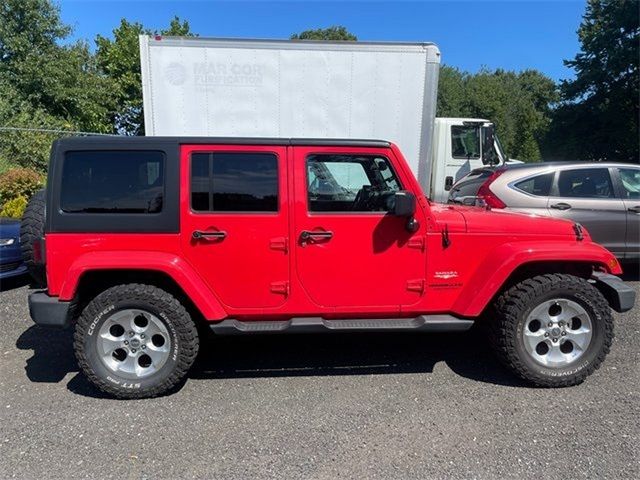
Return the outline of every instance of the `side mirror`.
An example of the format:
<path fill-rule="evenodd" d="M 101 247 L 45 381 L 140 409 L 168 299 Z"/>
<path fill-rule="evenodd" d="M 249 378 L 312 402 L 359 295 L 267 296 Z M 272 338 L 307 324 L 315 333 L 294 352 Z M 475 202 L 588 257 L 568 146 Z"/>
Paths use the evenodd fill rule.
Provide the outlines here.
<path fill-rule="evenodd" d="M 411 218 L 415 214 L 416 206 L 416 198 L 412 192 L 406 191 L 397 191 L 394 196 L 394 206 L 391 212 L 394 216 L 404 217 Z"/>
<path fill-rule="evenodd" d="M 415 233 L 419 228 L 420 224 L 414 217 L 416 206 L 416 198 L 414 194 L 408 191 L 400 191 L 395 193 L 394 197 L 394 207 L 390 213 L 395 216 L 407 218 L 405 227 L 408 232 Z"/>
<path fill-rule="evenodd" d="M 482 163 L 485 165 L 492 165 L 497 162 L 496 155 L 494 149 L 494 124 L 490 124 L 482 127 L 482 137 L 483 141 L 482 150 Z"/>

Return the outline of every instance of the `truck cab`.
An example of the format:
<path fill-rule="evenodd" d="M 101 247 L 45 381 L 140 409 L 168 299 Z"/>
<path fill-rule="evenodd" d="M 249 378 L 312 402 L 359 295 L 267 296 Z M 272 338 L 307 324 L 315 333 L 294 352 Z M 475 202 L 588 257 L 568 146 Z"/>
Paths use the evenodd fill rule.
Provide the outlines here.
<path fill-rule="evenodd" d="M 75 328 L 74 348 L 81 369 L 98 388 L 119 398 L 140 398 L 164 394 L 179 385 L 196 358 L 203 329 L 218 334 L 359 331 L 462 331 L 481 321 L 493 328 L 496 352 L 515 373 L 537 385 L 558 386 L 580 383 L 604 358 L 614 332 L 610 307 L 622 312 L 632 308 L 635 292 L 613 275 L 622 271 L 613 254 L 591 241 L 587 232 L 573 222 L 477 208 L 455 207 L 429 202 L 397 145 L 381 140 L 176 137 L 72 138 L 54 142 L 43 212 L 41 200 L 27 207 L 25 230 L 36 232 L 35 218 L 43 222 L 39 245 L 45 265 L 47 285 L 29 296 L 30 315 L 38 325 Z"/>
<path fill-rule="evenodd" d="M 434 124 L 434 129 L 431 153 L 431 175 L 429 198 L 437 202 L 446 203 L 448 194 L 453 184 L 473 170 L 484 166 L 493 165 L 497 166 L 506 163 L 522 163 L 517 160 L 509 159 L 503 149 L 498 137 L 495 133 L 495 126 L 489 120 L 477 118 L 452 118 L 436 117 Z"/>

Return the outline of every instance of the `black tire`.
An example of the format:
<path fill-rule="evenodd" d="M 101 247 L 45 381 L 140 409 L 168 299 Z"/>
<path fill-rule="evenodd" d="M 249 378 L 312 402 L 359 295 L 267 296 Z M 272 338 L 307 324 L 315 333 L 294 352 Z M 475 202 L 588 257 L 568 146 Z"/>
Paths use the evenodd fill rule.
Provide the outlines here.
<path fill-rule="evenodd" d="M 608 303 L 599 291 L 587 281 L 581 278 L 564 274 L 546 274 L 522 281 L 501 294 L 494 304 L 488 320 L 490 339 L 500 361 L 521 378 L 537 386 L 544 387 L 565 387 L 580 384 L 601 365 L 609 351 L 614 337 L 613 319 Z M 554 367 L 544 366 L 534 360 L 524 346 L 523 331 L 529 313 L 542 302 L 555 298 L 567 299 L 578 304 L 586 311 L 592 324 L 592 335 L 590 343 L 582 355 L 569 365 Z"/>
<path fill-rule="evenodd" d="M 46 286 L 46 272 L 44 263 L 36 263 L 34 256 L 34 242 L 39 241 L 44 237 L 45 223 L 45 190 L 43 189 L 36 192 L 29 201 L 26 207 L 21 221 L 20 232 L 20 242 L 23 259 L 32 278 L 36 286 L 42 287 Z"/>
<path fill-rule="evenodd" d="M 169 393 L 181 384 L 197 356 L 199 345 L 199 339 L 196 326 L 183 306 L 171 295 L 165 291 L 153 286 L 140 284 L 126 284 L 112 287 L 106 290 L 93 299 L 83 311 L 75 326 L 74 349 L 80 368 L 87 377 L 98 389 L 116 398 L 127 399 L 149 398 Z M 131 308 L 144 310 L 158 317 L 168 330 L 171 342 L 171 353 L 166 362 L 158 371 L 147 377 L 134 380 L 120 376 L 107 368 L 99 356 L 97 335 L 105 321 L 118 311 Z"/>

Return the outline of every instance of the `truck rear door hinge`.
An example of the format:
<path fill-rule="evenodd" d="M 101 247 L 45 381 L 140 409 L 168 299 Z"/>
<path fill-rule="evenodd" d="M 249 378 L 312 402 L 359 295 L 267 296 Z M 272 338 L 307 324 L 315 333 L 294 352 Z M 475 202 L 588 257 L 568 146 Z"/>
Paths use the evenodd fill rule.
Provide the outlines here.
<path fill-rule="evenodd" d="M 424 251 L 425 247 L 425 237 L 421 235 L 420 236 L 416 236 L 409 239 L 407 246 L 411 248 L 417 249 L 421 251 Z"/>
<path fill-rule="evenodd" d="M 288 241 L 287 237 L 278 237 L 270 239 L 269 249 L 276 250 L 282 251 L 286 254 L 288 251 Z"/>
<path fill-rule="evenodd" d="M 282 282 L 272 282 L 270 285 L 270 290 L 272 293 L 286 295 L 284 296 L 288 296 L 289 292 L 289 282 L 285 281 L 280 281 Z"/>
<path fill-rule="evenodd" d="M 425 282 L 424 279 L 415 279 L 407 281 L 407 287 L 406 285 L 407 290 L 420 293 L 421 295 L 424 291 L 424 286 Z"/>

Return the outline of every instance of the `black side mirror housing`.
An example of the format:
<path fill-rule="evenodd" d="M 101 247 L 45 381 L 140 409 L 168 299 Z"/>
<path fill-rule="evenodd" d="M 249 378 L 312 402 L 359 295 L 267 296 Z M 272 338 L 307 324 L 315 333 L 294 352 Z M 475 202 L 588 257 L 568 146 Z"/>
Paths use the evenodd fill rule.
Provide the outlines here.
<path fill-rule="evenodd" d="M 490 165 L 497 164 L 497 160 L 496 155 L 494 149 L 494 124 L 489 124 L 489 125 L 482 127 L 482 140 L 483 138 L 482 147 L 482 163 L 485 165 Z"/>
<path fill-rule="evenodd" d="M 414 217 L 416 209 L 416 198 L 414 194 L 408 191 L 397 191 L 394 196 L 394 207 L 390 213 L 395 216 L 407 218 L 407 221 L 405 227 L 408 232 L 415 233 L 419 228 L 420 224 Z"/>
<path fill-rule="evenodd" d="M 416 198 L 414 194 L 408 191 L 397 191 L 394 196 L 394 205 L 393 209 L 391 213 L 395 216 L 410 218 L 414 216 L 416 208 Z"/>

